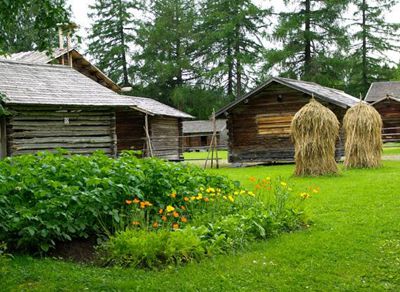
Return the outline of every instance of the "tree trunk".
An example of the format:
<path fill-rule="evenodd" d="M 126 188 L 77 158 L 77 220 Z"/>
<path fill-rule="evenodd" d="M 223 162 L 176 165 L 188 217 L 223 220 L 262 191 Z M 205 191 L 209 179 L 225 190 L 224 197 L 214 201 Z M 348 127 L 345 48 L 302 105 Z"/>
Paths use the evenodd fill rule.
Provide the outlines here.
<path fill-rule="evenodd" d="M 362 86 L 364 91 L 367 92 L 368 88 L 369 88 L 368 79 L 368 74 L 367 53 L 367 34 L 366 17 L 367 5 L 366 0 L 363 0 L 362 7 Z"/>
<path fill-rule="evenodd" d="M 304 4 L 305 4 L 305 8 L 304 12 L 305 22 L 304 39 L 305 43 L 305 49 L 304 54 L 305 52 L 304 59 L 304 77 L 307 79 L 311 74 L 311 63 L 312 59 L 311 52 L 311 41 L 310 37 L 311 23 L 311 16 L 310 18 L 311 10 L 311 0 L 306 0 Z"/>
<path fill-rule="evenodd" d="M 236 27 L 236 34 L 235 47 L 236 75 L 236 97 L 240 97 L 241 96 L 242 88 L 242 71 L 240 57 L 240 28 L 238 24 Z"/>
<path fill-rule="evenodd" d="M 227 92 L 228 96 L 233 96 L 233 68 L 232 51 L 231 44 L 230 40 L 228 40 L 227 51 L 228 73 L 228 81 Z"/>
<path fill-rule="evenodd" d="M 119 31 L 122 49 L 121 54 L 123 74 L 123 83 L 122 87 L 126 87 L 130 86 L 128 74 L 127 62 L 126 57 L 125 37 L 123 22 L 122 15 L 123 11 L 122 10 L 122 1 L 120 0 L 119 3 Z"/>

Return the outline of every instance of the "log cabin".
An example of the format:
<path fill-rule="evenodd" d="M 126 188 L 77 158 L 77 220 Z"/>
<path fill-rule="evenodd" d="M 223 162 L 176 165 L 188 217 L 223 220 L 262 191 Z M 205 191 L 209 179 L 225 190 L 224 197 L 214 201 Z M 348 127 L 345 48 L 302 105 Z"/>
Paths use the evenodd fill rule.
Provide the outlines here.
<path fill-rule="evenodd" d="M 117 155 L 120 151 L 129 149 L 138 150 L 150 149 L 152 155 L 166 159 L 180 160 L 182 156 L 182 121 L 193 117 L 187 114 L 149 98 L 124 96 L 117 93 L 80 73 L 69 66 L 34 64 L 5 60 L 0 60 L 0 85 L 1 103 L 8 113 L 0 117 L 0 156 L 2 157 L 47 150 L 53 151 L 58 148 L 63 148 L 74 154 L 90 154 L 97 150 L 101 150 L 112 156 Z"/>
<path fill-rule="evenodd" d="M 296 80 L 286 78 L 274 77 L 258 87 L 219 110 L 216 114 L 216 118 L 227 118 L 229 162 L 234 163 L 247 163 L 251 162 L 262 163 L 294 162 L 294 146 L 290 137 L 290 125 L 293 117 L 297 111 L 309 101 L 312 96 L 318 101 L 332 110 L 341 122 L 347 109 L 360 101 L 342 91 L 321 86 L 315 83 Z M 341 146 L 342 140 L 338 139 L 338 150 Z M 337 152 L 337 157 L 342 156 L 342 150 Z"/>
<path fill-rule="evenodd" d="M 384 142 L 400 142 L 400 81 L 388 81 L 386 82 L 376 82 L 372 83 L 369 89 L 365 99 L 368 102 L 379 112 L 382 118 L 383 124 L 383 130 L 382 137 Z"/>
<path fill-rule="evenodd" d="M 213 122 L 209 120 L 198 120 L 194 121 L 183 121 L 183 137 L 184 149 L 188 151 L 203 151 L 207 150 L 210 145 L 214 129 Z M 217 119 L 216 122 L 216 129 L 217 145 L 219 149 L 226 149 L 227 145 L 228 135 L 227 137 L 226 119 Z"/>

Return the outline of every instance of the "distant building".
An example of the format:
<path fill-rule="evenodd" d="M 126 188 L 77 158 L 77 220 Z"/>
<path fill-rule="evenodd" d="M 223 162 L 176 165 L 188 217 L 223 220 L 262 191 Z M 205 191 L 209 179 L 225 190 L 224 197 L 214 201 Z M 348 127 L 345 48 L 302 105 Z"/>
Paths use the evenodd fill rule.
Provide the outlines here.
<path fill-rule="evenodd" d="M 341 122 L 347 109 L 357 103 L 358 99 L 340 90 L 324 87 L 315 83 L 277 77 L 270 79 L 265 83 L 219 110 L 216 114 L 217 118 L 227 118 L 227 124 L 229 140 L 228 145 L 229 152 L 228 161 L 242 163 L 253 162 L 265 163 L 284 162 L 294 162 L 294 146 L 290 136 L 290 124 L 297 111 L 307 104 L 312 96 L 318 101 L 332 110 Z M 341 151 L 337 150 L 337 157 L 341 156 Z M 338 148 L 344 148 L 338 142 Z"/>
<path fill-rule="evenodd" d="M 384 142 L 400 142 L 400 82 L 392 81 L 387 82 L 378 82 L 372 83 L 366 97 L 366 101 L 371 103 L 374 107 L 380 114 L 382 118 L 383 124 L 383 138 L 382 136 Z"/>
<path fill-rule="evenodd" d="M 199 120 L 195 121 L 184 121 L 183 123 L 184 149 L 187 151 L 195 151 L 206 150 L 210 144 L 213 133 L 213 125 L 212 121 L 206 120 Z M 216 122 L 217 144 L 220 149 L 226 149 L 228 137 L 227 134 L 226 119 L 217 119 Z"/>

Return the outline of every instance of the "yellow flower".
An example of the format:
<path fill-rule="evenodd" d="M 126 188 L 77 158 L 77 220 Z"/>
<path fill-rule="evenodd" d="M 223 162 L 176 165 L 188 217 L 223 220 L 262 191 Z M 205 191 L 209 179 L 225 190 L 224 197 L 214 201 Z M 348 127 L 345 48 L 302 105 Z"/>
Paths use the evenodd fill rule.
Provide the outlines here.
<path fill-rule="evenodd" d="M 198 195 L 196 199 L 199 200 L 201 200 L 203 198 L 203 194 L 202 193 L 198 193 Z"/>
<path fill-rule="evenodd" d="M 320 191 L 317 189 L 313 189 L 313 191 L 312 189 L 313 193 L 318 193 Z"/>
<path fill-rule="evenodd" d="M 228 197 L 231 202 L 234 202 L 234 198 L 230 195 Z"/>
<path fill-rule="evenodd" d="M 281 180 L 281 184 L 280 182 L 281 186 L 286 187 L 287 185 L 287 183 L 282 181 Z"/>
<path fill-rule="evenodd" d="M 224 195 L 223 198 L 225 200 L 228 198 Z"/>
<path fill-rule="evenodd" d="M 202 187 L 200 187 L 200 191 L 204 191 L 204 188 Z"/>
<path fill-rule="evenodd" d="M 240 192 L 236 191 L 235 190 L 234 195 L 239 195 L 239 193 Z"/>
<path fill-rule="evenodd" d="M 248 194 L 250 196 L 255 197 L 255 194 L 251 191 L 249 191 Z"/>
<path fill-rule="evenodd" d="M 176 198 L 176 193 L 173 193 L 171 194 L 170 195 L 171 198 Z"/>
<path fill-rule="evenodd" d="M 175 210 L 175 208 L 173 206 L 169 205 L 166 207 L 166 211 L 169 213 Z"/>
<path fill-rule="evenodd" d="M 304 192 L 300 194 L 300 196 L 302 199 L 306 199 L 311 197 L 308 193 Z"/>
<path fill-rule="evenodd" d="M 193 201 L 197 198 L 194 196 L 192 196 L 191 199 Z"/>

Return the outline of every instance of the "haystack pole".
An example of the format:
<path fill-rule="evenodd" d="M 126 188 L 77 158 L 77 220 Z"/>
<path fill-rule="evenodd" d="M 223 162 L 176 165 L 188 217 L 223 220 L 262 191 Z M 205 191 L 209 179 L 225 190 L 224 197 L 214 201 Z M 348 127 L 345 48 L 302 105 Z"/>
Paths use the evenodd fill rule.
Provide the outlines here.
<path fill-rule="evenodd" d="M 345 168 L 373 168 L 381 166 L 382 144 L 382 119 L 378 111 L 372 106 L 360 100 L 358 104 L 348 109 L 344 117 L 343 126 L 345 133 L 345 157 L 344 164 Z"/>
<path fill-rule="evenodd" d="M 335 114 L 329 109 L 318 102 L 313 97 L 310 102 L 301 108 L 295 115 L 291 124 L 291 134 L 295 147 L 295 160 L 296 166 L 295 171 L 295 175 L 300 176 L 316 176 L 330 174 L 334 174 L 338 172 L 338 168 L 335 159 L 335 145 L 339 132 L 339 122 Z"/>

